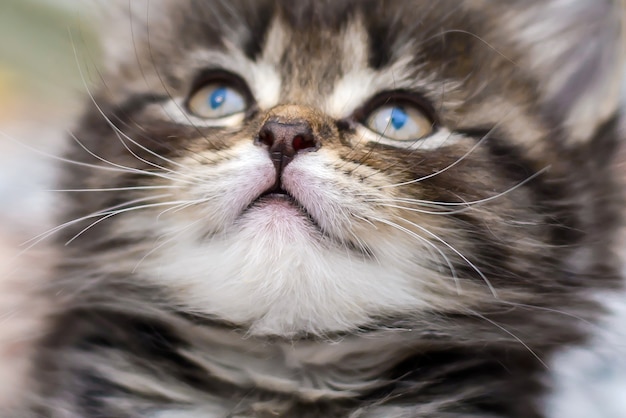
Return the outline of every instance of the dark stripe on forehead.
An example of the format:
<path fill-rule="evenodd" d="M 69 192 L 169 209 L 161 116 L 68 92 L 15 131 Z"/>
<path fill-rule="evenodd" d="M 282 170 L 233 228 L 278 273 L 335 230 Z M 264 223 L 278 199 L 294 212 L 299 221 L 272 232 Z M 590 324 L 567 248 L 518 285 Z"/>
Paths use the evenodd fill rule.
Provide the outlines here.
<path fill-rule="evenodd" d="M 362 13 L 364 22 L 368 33 L 370 54 L 369 57 L 369 65 L 375 69 L 380 69 L 392 63 L 395 46 L 402 30 L 412 26 L 420 19 L 413 19 L 408 26 L 402 23 L 404 9 L 397 7 L 390 7 L 387 2 L 379 1 L 364 9 Z"/>
<path fill-rule="evenodd" d="M 305 30 L 312 30 L 329 29 L 335 31 L 339 30 L 353 16 L 360 6 L 371 3 L 371 0 L 363 0 L 355 2 L 351 1 L 321 0 L 307 1 L 280 0 L 283 17 L 285 18 L 286 22 L 296 29 Z"/>
<path fill-rule="evenodd" d="M 391 62 L 392 54 L 391 50 L 389 46 L 392 42 L 390 42 L 391 34 L 389 30 L 389 26 L 383 21 L 375 19 L 371 19 L 368 23 L 368 27 L 369 47 L 370 51 L 369 58 L 369 65 L 374 69 L 381 69 L 387 66 Z"/>
<path fill-rule="evenodd" d="M 270 24 L 275 13 L 272 7 L 263 2 L 258 2 L 261 6 L 256 8 L 256 13 L 249 18 L 248 23 L 248 36 L 243 45 L 242 46 L 244 54 L 252 60 L 256 60 L 263 50 L 266 37 Z"/>
<path fill-rule="evenodd" d="M 276 11 L 276 6 L 274 0 L 256 0 L 252 2 L 247 0 L 190 0 L 186 6 L 175 7 L 174 11 L 180 14 L 173 16 L 177 23 L 177 34 L 174 40 L 176 44 L 185 49 L 192 49 L 196 47 L 224 49 L 226 45 L 233 44 L 242 50 L 247 57 L 254 60 L 262 52 L 266 34 L 271 21 Z"/>

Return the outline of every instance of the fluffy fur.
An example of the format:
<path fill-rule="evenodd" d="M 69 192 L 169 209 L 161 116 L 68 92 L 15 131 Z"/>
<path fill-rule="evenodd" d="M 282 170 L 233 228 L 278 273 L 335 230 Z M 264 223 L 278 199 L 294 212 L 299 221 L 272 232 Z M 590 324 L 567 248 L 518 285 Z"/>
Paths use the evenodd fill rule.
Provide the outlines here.
<path fill-rule="evenodd" d="M 589 294 L 622 286 L 616 246 L 622 200 L 611 160 L 617 145 L 617 81 L 621 72 L 622 8 L 609 0 L 491 1 L 160 1 L 109 6 L 115 30 L 105 37 L 107 71 L 74 132 L 68 158 L 78 163 L 64 171 L 65 211 L 55 237 L 62 250 L 49 295 L 59 308 L 50 318 L 49 335 L 38 345 L 33 383 L 36 389 L 16 417 L 90 418 L 303 417 L 400 418 L 541 417 L 546 365 L 557 348 L 585 341 L 586 325 L 602 316 L 602 306 Z M 417 141 L 399 141 L 377 135 L 365 126 L 373 102 L 388 92 L 413 99 L 432 120 L 433 133 Z M 202 118 L 190 111 L 188 101 L 201 81 L 217 71 L 234 75 L 250 94 L 247 112 L 218 119 Z M 307 125 L 308 146 L 279 164 L 262 134 L 269 123 Z M 279 184 L 281 196 L 264 196 Z"/>

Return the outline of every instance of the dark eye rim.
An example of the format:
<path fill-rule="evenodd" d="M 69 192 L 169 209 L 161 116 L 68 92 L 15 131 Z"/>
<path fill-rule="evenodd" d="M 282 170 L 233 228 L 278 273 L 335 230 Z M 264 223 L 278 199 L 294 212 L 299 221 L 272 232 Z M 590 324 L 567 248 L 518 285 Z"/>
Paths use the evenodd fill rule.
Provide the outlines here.
<path fill-rule="evenodd" d="M 434 132 L 439 128 L 440 122 L 434 107 L 431 103 L 420 94 L 407 90 L 391 90 L 378 93 L 372 97 L 363 105 L 354 111 L 351 119 L 365 126 L 370 116 L 377 110 L 384 106 L 395 105 L 401 105 L 410 106 L 420 111 L 427 118 L 431 121 Z"/>
<path fill-rule="evenodd" d="M 245 113 L 247 118 L 257 112 L 257 103 L 248 85 L 244 79 L 230 71 L 219 68 L 214 69 L 206 69 L 201 71 L 199 75 L 195 77 L 195 81 L 193 82 L 184 102 L 185 110 L 191 114 L 194 114 L 190 107 L 190 103 L 192 99 L 199 91 L 208 86 L 214 84 L 221 84 L 234 89 L 241 93 L 246 103 L 246 109 Z"/>

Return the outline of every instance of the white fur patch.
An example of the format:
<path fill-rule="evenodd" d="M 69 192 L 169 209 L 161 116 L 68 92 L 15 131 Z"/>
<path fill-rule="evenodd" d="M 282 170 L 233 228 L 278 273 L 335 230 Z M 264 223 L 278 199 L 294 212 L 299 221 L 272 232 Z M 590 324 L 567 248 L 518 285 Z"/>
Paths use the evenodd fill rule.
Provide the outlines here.
<path fill-rule="evenodd" d="M 155 279 L 161 285 L 175 289 L 174 295 L 179 304 L 192 311 L 213 315 L 237 323 L 251 323 L 251 334 L 271 334 L 288 336 L 300 332 L 321 333 L 348 330 L 368 322 L 370 315 L 379 314 L 389 310 L 415 312 L 428 307 L 422 281 L 415 278 L 415 272 L 420 267 L 400 258 L 366 261 L 344 248 L 323 243 L 306 220 L 282 211 L 269 208 L 245 216 L 234 230 L 203 243 L 200 237 L 190 232 L 180 236 L 177 242 L 165 248 L 141 264 L 140 272 Z M 399 253 L 406 252 L 398 246 L 394 250 Z M 390 254 L 395 248 L 388 248 Z"/>

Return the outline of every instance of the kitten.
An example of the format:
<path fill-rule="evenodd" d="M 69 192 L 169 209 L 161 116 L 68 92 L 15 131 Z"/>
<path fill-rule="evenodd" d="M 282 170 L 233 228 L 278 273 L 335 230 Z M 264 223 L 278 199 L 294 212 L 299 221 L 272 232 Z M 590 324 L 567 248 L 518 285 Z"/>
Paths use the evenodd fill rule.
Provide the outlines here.
<path fill-rule="evenodd" d="M 549 361 L 558 348 L 584 342 L 591 323 L 603 313 L 593 294 L 622 287 L 616 250 L 622 200 L 611 163 L 617 144 L 617 88 L 621 74 L 621 5 L 608 0 L 430 1 L 145 0 L 113 5 L 105 44 L 107 71 L 74 132 L 61 187 L 67 191 L 60 228 L 54 235 L 62 252 L 48 297 L 58 303 L 48 336 L 39 344 L 27 417 L 104 418 L 349 417 L 354 418 L 541 417 Z"/>

